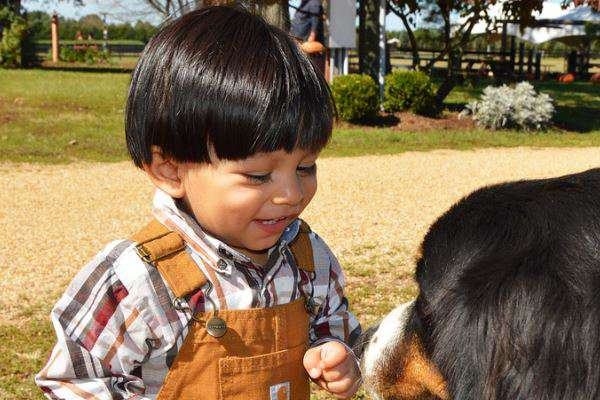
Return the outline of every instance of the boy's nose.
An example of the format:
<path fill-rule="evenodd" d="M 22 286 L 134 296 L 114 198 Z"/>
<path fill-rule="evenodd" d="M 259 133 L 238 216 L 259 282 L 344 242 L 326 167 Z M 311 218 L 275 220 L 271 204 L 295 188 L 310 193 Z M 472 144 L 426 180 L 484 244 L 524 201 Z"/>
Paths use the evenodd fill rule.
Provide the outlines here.
<path fill-rule="evenodd" d="M 304 196 L 302 188 L 300 182 L 298 178 L 286 180 L 281 185 L 279 189 L 273 198 L 273 203 L 279 205 L 290 205 L 295 206 L 301 203 Z"/>

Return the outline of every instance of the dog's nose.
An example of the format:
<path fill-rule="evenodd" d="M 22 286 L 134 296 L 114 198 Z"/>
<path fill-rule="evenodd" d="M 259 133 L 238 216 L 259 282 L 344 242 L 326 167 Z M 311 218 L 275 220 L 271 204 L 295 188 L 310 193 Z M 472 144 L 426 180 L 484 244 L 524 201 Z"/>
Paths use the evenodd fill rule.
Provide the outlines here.
<path fill-rule="evenodd" d="M 372 337 L 378 329 L 380 324 L 369 327 L 367 330 L 363 331 L 352 348 L 354 353 L 358 359 L 361 359 L 364 352 L 370 341 Z"/>

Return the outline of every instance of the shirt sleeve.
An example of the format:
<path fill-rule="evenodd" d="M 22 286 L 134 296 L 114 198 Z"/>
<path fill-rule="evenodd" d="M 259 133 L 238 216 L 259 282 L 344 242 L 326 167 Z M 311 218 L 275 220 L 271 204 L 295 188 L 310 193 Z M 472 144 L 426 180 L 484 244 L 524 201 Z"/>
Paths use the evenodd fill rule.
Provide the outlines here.
<path fill-rule="evenodd" d="M 311 325 L 309 333 L 311 345 L 314 346 L 330 340 L 340 341 L 351 348 L 354 342 L 361 333 L 361 326 L 357 319 L 348 309 L 348 301 L 344 294 L 344 286 L 345 282 L 344 275 L 338 260 L 321 238 L 314 233 L 313 248 L 315 260 L 315 276 L 313 282 L 313 300 L 316 304 L 317 309 L 315 314 L 311 319 Z"/>
<path fill-rule="evenodd" d="M 307 10 L 310 14 L 310 31 L 313 32 L 317 32 L 318 30 L 319 25 L 321 22 L 321 17 L 323 13 L 322 6 L 320 5 L 310 5 Z"/>
<path fill-rule="evenodd" d="M 51 320 L 56 333 L 57 341 L 46 365 L 35 377 L 35 381 L 49 399 L 144 399 L 143 395 L 145 387 L 143 381 L 133 373 L 135 367 L 141 363 L 152 349 L 148 344 L 153 335 L 148 326 L 141 318 L 139 309 L 126 288 L 116 275 L 113 266 L 115 252 L 123 250 L 127 243 L 119 243 L 106 249 L 92 260 L 74 279 L 51 312 Z"/>

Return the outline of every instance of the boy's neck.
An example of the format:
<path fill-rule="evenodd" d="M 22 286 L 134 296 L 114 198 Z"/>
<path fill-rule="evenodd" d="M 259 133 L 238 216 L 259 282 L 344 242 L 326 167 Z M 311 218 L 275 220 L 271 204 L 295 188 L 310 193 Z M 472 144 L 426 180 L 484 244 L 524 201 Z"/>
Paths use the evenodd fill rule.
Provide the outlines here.
<path fill-rule="evenodd" d="M 233 248 L 239 252 L 249 257 L 256 266 L 261 267 L 262 267 L 267 264 L 269 254 L 268 250 L 265 250 L 260 252 L 256 252 L 246 249 L 234 247 L 231 248 Z"/>

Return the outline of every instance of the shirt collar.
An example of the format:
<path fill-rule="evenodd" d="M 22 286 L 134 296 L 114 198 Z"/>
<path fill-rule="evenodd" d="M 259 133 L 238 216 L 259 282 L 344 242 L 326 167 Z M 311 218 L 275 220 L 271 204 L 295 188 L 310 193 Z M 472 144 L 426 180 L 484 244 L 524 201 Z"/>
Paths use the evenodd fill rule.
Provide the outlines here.
<path fill-rule="evenodd" d="M 153 201 L 153 213 L 156 219 L 170 229 L 180 234 L 189 247 L 208 265 L 221 274 L 231 274 L 234 262 L 245 264 L 253 262 L 249 257 L 216 238 L 203 231 L 195 218 L 183 209 L 182 205 L 160 189 L 156 189 Z M 268 250 L 269 255 L 275 250 L 286 246 L 295 238 L 299 231 L 300 220 L 296 219 L 284 231 L 277 244 Z"/>

